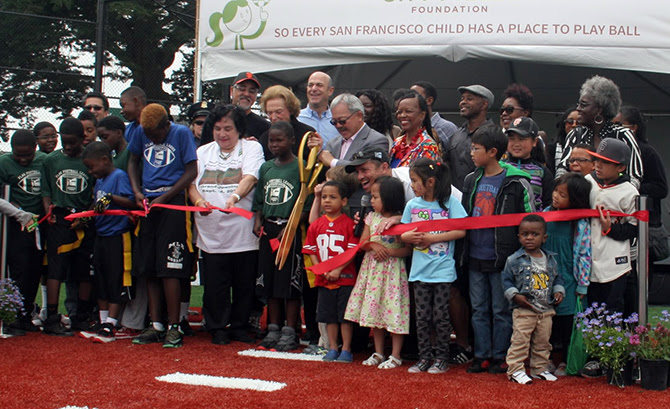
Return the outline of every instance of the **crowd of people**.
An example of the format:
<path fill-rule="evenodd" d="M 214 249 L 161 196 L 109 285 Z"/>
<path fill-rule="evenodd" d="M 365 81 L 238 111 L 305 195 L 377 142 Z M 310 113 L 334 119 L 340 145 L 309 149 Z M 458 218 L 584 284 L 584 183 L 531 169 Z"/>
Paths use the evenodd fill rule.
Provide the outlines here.
<path fill-rule="evenodd" d="M 662 160 L 647 139 L 644 115 L 633 106 L 623 106 L 618 86 L 608 79 L 597 75 L 583 82 L 577 105 L 564 111 L 553 139 L 532 120 L 534 97 L 526 86 L 512 83 L 503 93 L 498 125 L 489 116 L 497 97 L 480 83 L 459 87 L 461 126 L 453 125 L 432 108 L 438 96 L 436 86 L 423 80 L 395 92 L 392 103 L 376 89 L 336 95 L 333 80 L 322 71 L 308 77 L 306 108 L 289 88 L 276 84 L 263 91 L 255 74 L 243 71 L 233 80 L 230 105 L 201 101 L 188 108 L 189 126 L 173 123 L 164 106 L 148 102 L 143 89 L 132 86 L 121 93 L 121 118 L 110 115 L 108 99 L 101 93 L 86 94 L 78 118 L 65 118 L 58 128 L 45 121 L 11 136 L 12 152 L 0 157 L 0 182 L 11 187 L 10 200 L 0 210 L 10 215 L 7 248 L 9 272 L 24 296 L 24 312 L 10 328 L 15 334 L 36 330 L 52 336 L 80 336 L 102 343 L 131 338 L 134 344 L 162 343 L 165 348 L 182 347 L 185 336 L 195 334 L 188 321 L 191 281 L 198 272 L 203 288 L 203 328 L 211 334 L 212 344 L 250 343 L 267 350 L 296 351 L 305 340 L 304 353 L 323 355 L 323 360 L 350 363 L 354 352 L 368 350 L 371 333 L 374 352 L 361 364 L 386 369 L 402 367 L 403 359 L 414 361 L 408 372 L 445 373 L 451 365 L 470 364 L 467 373 L 504 373 L 514 382 L 526 384 L 535 379 L 554 381 L 565 372 L 577 299 L 607 304 L 611 310 L 628 314 L 636 309 L 636 218 L 610 216 L 610 212 L 634 213 L 637 194 L 650 195 L 650 226 L 663 235 L 660 202 L 669 193 Z M 295 236 L 285 231 L 305 181 L 300 179 L 310 148 L 318 151 L 317 160 L 328 170 L 305 202 Z M 541 212 L 597 208 L 601 217 L 546 223 Z M 532 213 L 512 227 L 482 226 L 477 217 Z M 293 236 L 285 265 L 277 267 L 275 242 Z M 320 265 L 354 247 L 360 250 L 356 258 L 320 269 Z M 579 373 L 597 377 L 604 371 L 597 361 L 589 361 Z M 67 318 L 58 313 L 61 283 L 65 283 Z M 448 228 L 451 219 L 472 218 L 467 228 Z M 265 118 L 252 111 L 258 96 Z M 301 139 L 307 138 L 304 157 L 298 157 Z M 223 210 L 246 209 L 251 218 Z M 41 288 L 42 307 L 33 304 Z M 47 220 L 35 230 L 34 217 Z M 530 377 L 523 365 L 530 355 Z"/>

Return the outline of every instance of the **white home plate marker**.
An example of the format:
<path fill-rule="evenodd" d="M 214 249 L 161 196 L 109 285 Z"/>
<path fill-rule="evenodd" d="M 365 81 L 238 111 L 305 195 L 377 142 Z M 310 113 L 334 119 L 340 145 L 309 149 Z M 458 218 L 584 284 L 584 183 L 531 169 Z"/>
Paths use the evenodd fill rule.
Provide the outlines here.
<path fill-rule="evenodd" d="M 239 350 L 238 355 L 259 358 L 267 358 L 278 359 L 291 360 L 310 361 L 314 361 L 323 362 L 323 356 L 319 355 L 312 355 L 300 353 L 279 352 L 253 349 L 246 350 L 240 351 Z"/>
<path fill-rule="evenodd" d="M 216 376 L 195 374 L 188 374 L 178 372 L 167 375 L 156 377 L 157 380 L 165 382 L 201 386 L 208 386 L 217 388 L 238 389 L 271 392 L 283 389 L 287 385 L 284 383 L 254 379 Z"/>

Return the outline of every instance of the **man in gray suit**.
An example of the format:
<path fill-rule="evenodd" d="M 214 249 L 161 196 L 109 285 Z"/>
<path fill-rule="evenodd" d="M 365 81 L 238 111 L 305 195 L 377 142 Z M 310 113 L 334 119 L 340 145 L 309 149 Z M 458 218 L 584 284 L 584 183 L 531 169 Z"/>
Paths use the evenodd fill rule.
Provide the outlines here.
<path fill-rule="evenodd" d="M 319 155 L 319 159 L 326 167 L 347 166 L 355 153 L 370 149 L 376 149 L 388 152 L 390 148 L 388 140 L 384 135 L 370 128 L 363 120 L 364 108 L 360 100 L 354 95 L 345 93 L 337 96 L 333 101 L 331 105 L 332 118 L 331 122 L 339 132 L 340 136 L 330 139 Z M 314 134 L 308 141 L 308 147 L 323 146 L 323 140 L 320 135 Z"/>

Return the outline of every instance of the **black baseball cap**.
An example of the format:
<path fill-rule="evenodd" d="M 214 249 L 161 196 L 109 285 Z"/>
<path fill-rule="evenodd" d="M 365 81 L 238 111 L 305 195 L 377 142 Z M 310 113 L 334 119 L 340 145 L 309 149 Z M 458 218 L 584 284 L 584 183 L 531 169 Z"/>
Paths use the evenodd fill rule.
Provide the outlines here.
<path fill-rule="evenodd" d="M 528 137 L 537 138 L 539 131 L 539 127 L 532 118 L 526 117 L 520 117 L 513 120 L 511 126 L 505 131 L 507 135 L 508 134 L 513 132 L 523 137 Z"/>
<path fill-rule="evenodd" d="M 249 72 L 240 72 L 235 78 L 232 85 L 236 85 L 241 83 L 245 81 L 250 81 L 254 82 L 257 86 L 259 88 L 261 87 L 260 83 L 257 78 L 253 73 Z"/>
<path fill-rule="evenodd" d="M 612 138 L 605 138 L 600 143 L 596 152 L 588 151 L 591 156 L 613 163 L 626 165 L 630 162 L 631 154 L 631 149 L 626 143 L 618 139 Z"/>
<path fill-rule="evenodd" d="M 352 173 L 356 171 L 356 167 L 367 162 L 371 160 L 376 160 L 385 163 L 390 163 L 390 158 L 388 152 L 382 150 L 376 149 L 369 149 L 361 152 L 358 152 L 353 155 L 350 164 L 346 165 L 345 170 L 348 173 Z"/>
<path fill-rule="evenodd" d="M 214 105 L 206 101 L 202 101 L 193 104 L 189 107 L 187 111 L 187 115 L 191 122 L 196 118 L 202 116 L 207 116 L 214 109 Z"/>

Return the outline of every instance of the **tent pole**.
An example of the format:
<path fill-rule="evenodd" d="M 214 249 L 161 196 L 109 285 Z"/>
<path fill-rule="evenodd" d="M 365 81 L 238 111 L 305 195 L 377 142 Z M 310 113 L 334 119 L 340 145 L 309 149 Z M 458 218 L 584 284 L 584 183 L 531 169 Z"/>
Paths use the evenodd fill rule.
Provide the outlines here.
<path fill-rule="evenodd" d="M 201 70 L 201 64 L 199 31 L 200 17 L 200 0 L 196 0 L 195 33 L 195 44 L 196 48 L 194 54 L 194 83 L 193 102 L 199 102 L 202 98 Z"/>
<path fill-rule="evenodd" d="M 648 292 L 648 255 L 649 257 L 648 246 L 649 242 L 648 237 L 649 226 L 647 221 L 639 221 L 638 225 L 639 227 L 637 251 L 638 287 L 638 301 L 639 325 L 646 325 L 648 318 L 648 306 L 647 302 Z M 645 194 L 638 197 L 638 209 L 641 211 L 648 210 L 648 198 Z"/>

